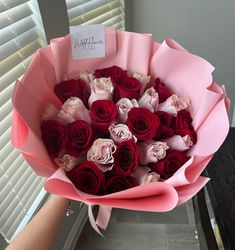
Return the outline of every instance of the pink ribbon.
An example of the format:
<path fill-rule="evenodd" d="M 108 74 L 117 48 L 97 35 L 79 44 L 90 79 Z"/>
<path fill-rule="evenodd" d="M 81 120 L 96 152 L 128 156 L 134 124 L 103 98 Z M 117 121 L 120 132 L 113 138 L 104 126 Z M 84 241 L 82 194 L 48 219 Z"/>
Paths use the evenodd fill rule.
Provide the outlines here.
<path fill-rule="evenodd" d="M 107 227 L 110 219 L 112 208 L 113 207 L 107 206 L 103 206 L 105 205 L 99 206 L 99 209 L 98 214 L 96 219 L 95 221 L 94 215 L 92 209 L 92 205 L 90 204 L 88 204 L 88 215 L 90 223 L 94 230 L 100 235 L 104 238 L 105 238 L 103 234 L 100 232 L 99 227 L 103 229 L 104 230 L 106 230 Z"/>

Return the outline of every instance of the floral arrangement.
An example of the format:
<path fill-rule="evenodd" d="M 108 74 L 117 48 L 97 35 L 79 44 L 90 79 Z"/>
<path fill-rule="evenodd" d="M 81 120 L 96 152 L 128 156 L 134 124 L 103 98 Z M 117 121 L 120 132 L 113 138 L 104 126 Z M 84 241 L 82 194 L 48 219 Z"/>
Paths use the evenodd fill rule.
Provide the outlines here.
<path fill-rule="evenodd" d="M 121 191 L 135 186 L 168 179 L 188 160 L 187 150 L 197 142 L 197 136 L 192 124 L 192 119 L 190 113 L 187 109 L 190 105 L 190 99 L 173 94 L 159 78 L 151 82 L 151 77 L 125 71 L 116 65 L 102 69 L 98 69 L 92 72 L 79 72 L 79 79 L 66 80 L 55 86 L 53 91 L 63 104 L 59 111 L 53 105 L 49 105 L 43 115 L 41 127 L 42 139 L 52 159 L 57 165 L 65 170 L 68 177 L 73 183 L 77 189 L 89 194 L 102 195 Z"/>
<path fill-rule="evenodd" d="M 172 39 L 167 39 L 161 43 L 153 41 L 151 35 L 117 31 L 112 28 L 106 28 L 105 37 L 105 57 L 76 60 L 72 58 L 71 39 L 70 35 L 52 40 L 51 44 L 36 52 L 23 78 L 15 83 L 12 99 L 13 105 L 12 143 L 22 154 L 29 164 L 38 175 L 47 177 L 45 189 L 49 192 L 88 204 L 88 215 L 93 228 L 99 233 L 99 227 L 104 229 L 107 227 L 112 207 L 136 210 L 161 212 L 171 210 L 189 200 L 208 182 L 209 178 L 200 175 L 225 139 L 229 129 L 229 122 L 228 118 L 229 102 L 224 86 L 220 86 L 212 79 L 213 66 L 201 57 L 192 54 Z M 100 206 L 97 219 L 93 217 L 92 208 L 95 204 Z"/>

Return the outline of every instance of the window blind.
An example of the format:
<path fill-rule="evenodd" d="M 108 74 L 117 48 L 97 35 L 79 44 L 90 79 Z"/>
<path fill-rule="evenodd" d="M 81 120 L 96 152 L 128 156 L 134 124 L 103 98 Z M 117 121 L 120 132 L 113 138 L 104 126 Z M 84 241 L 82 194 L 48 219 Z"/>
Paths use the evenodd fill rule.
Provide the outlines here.
<path fill-rule="evenodd" d="M 123 30 L 125 29 L 125 22 L 124 5 L 124 1 L 120 0 L 66 0 L 69 19 L 70 26 L 76 25 L 95 24 L 103 24 L 107 26 L 113 26 L 118 29 Z"/>
<path fill-rule="evenodd" d="M 43 189 L 44 179 L 37 176 L 28 165 L 20 153 L 11 146 L 11 129 L 12 109 L 11 96 L 15 81 L 23 75 L 30 61 L 32 54 L 38 49 L 45 45 L 44 39 L 39 29 L 35 19 L 31 3 L 27 0 L 0 0 L 0 118 L 1 116 L 0 125 L 0 231 L 3 236 L 9 243 L 28 221 L 32 215 L 45 194 Z"/>

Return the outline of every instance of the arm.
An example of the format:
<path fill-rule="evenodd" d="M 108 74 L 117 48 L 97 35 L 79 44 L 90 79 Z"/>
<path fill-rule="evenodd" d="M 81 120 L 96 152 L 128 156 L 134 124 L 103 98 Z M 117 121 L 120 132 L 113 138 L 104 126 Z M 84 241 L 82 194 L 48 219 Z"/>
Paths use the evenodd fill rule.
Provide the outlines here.
<path fill-rule="evenodd" d="M 68 208 L 69 204 L 68 200 L 65 198 L 53 195 L 49 199 L 46 203 L 29 223 L 22 231 L 17 237 L 6 249 L 7 250 L 49 250 L 53 249 L 54 242 L 65 214 Z"/>

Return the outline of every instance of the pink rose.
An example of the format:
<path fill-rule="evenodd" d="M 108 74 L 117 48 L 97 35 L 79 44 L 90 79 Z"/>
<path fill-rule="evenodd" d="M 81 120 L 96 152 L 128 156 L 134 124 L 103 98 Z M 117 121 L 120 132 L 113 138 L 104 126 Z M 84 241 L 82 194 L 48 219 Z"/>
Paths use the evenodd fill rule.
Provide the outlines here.
<path fill-rule="evenodd" d="M 152 86 L 151 88 L 147 89 L 144 93 L 140 98 L 138 101 L 139 107 L 145 108 L 151 111 L 152 112 L 157 111 L 159 100 L 158 94 Z"/>
<path fill-rule="evenodd" d="M 112 100 L 112 99 L 114 88 L 110 78 L 97 78 L 90 82 L 91 94 L 88 101 L 89 106 L 91 106 L 92 103 L 97 100 Z"/>
<path fill-rule="evenodd" d="M 103 139 L 99 138 L 93 142 L 93 144 L 87 153 L 87 160 L 95 162 L 103 168 L 100 169 L 104 172 L 109 169 L 112 168 L 114 161 L 114 157 L 113 155 L 117 148 L 117 147 L 111 139 Z"/>
<path fill-rule="evenodd" d="M 150 172 L 148 173 L 147 173 L 144 179 L 144 183 L 142 184 L 147 184 L 153 182 L 158 182 L 160 179 L 160 175 L 154 172 Z"/>
<path fill-rule="evenodd" d="M 60 167 L 62 167 L 65 171 L 69 171 L 71 170 L 77 165 L 81 162 L 81 159 L 80 159 L 76 157 L 71 156 L 67 154 L 62 154 L 55 158 L 55 160 L 54 160 L 56 164 Z"/>
<path fill-rule="evenodd" d="M 83 120 L 87 122 L 89 124 L 91 124 L 91 119 L 88 111 L 82 101 L 77 97 L 71 97 L 64 103 L 58 115 L 61 118 L 66 122 L 64 123 L 71 123 L 77 120 Z"/>
<path fill-rule="evenodd" d="M 127 125 L 123 124 L 114 124 L 114 123 L 109 126 L 109 128 L 110 136 L 113 141 L 117 144 L 122 142 L 125 141 L 130 140 L 134 140 L 135 143 L 137 141 L 137 138 L 134 136 L 132 134 L 129 129 Z"/>
<path fill-rule="evenodd" d="M 183 136 L 183 137 L 179 135 L 175 135 L 167 139 L 165 139 L 165 141 L 169 147 L 170 149 L 179 151 L 183 151 L 188 150 L 192 145 L 193 147 L 193 142 L 190 136 L 188 135 Z"/>
<path fill-rule="evenodd" d="M 168 98 L 162 103 L 160 103 L 158 107 L 158 111 L 163 111 L 173 115 L 176 116 L 178 111 L 185 109 L 188 107 L 189 107 L 190 103 L 189 99 L 184 97 L 179 97 L 175 94 L 174 94 Z"/>
<path fill-rule="evenodd" d="M 166 150 L 169 148 L 166 142 L 156 141 L 147 141 L 145 142 L 139 143 L 140 159 L 140 164 L 143 165 L 147 165 L 148 163 L 155 162 L 153 163 L 157 162 L 162 159 L 165 158 L 166 154 Z"/>
<path fill-rule="evenodd" d="M 118 111 L 118 115 L 120 122 L 125 123 L 127 120 L 128 116 L 128 112 L 134 107 L 138 107 L 138 104 L 136 100 L 134 99 L 130 100 L 127 98 L 123 98 L 119 100 L 116 104 Z"/>

